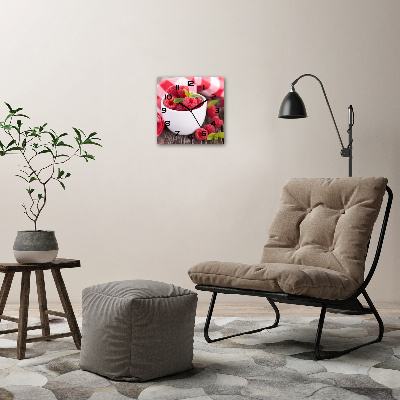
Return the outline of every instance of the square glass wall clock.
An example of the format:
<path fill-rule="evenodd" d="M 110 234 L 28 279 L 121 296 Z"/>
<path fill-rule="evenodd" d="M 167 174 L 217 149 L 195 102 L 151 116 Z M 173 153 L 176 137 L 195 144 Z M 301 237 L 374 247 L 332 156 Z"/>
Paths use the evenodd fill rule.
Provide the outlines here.
<path fill-rule="evenodd" d="M 226 136 L 224 128 L 224 77 L 157 77 L 157 144 L 224 144 Z"/>

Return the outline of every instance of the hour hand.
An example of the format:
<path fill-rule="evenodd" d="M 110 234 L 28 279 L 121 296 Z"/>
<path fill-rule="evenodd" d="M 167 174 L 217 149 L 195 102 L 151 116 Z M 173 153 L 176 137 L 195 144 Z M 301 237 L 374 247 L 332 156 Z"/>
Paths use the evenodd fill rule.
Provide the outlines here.
<path fill-rule="evenodd" d="M 188 110 L 191 111 L 191 109 L 186 106 L 182 103 L 178 103 L 180 104 Z"/>
<path fill-rule="evenodd" d="M 208 100 L 204 100 L 204 101 L 193 108 L 192 110 L 198 108 L 199 107 L 207 101 Z"/>

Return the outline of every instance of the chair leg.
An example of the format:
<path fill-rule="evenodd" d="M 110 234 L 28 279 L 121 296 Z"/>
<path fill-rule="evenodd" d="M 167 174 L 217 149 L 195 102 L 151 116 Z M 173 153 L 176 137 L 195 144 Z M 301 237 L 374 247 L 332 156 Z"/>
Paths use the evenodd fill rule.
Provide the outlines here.
<path fill-rule="evenodd" d="M 11 285 L 13 280 L 14 274 L 14 272 L 7 272 L 5 275 L 0 292 L 0 315 L 2 315 L 4 311 Z M 1 322 L 1 317 L 0 320 Z"/>
<path fill-rule="evenodd" d="M 227 336 L 222 338 L 212 339 L 209 336 L 208 332 L 215 303 L 217 295 L 217 293 L 213 292 L 208 312 L 204 329 L 204 334 L 205 340 L 209 343 L 211 343 L 242 335 L 256 333 L 268 329 L 274 328 L 278 325 L 280 317 L 279 311 L 277 307 L 273 301 L 268 298 L 267 299 L 270 304 L 275 312 L 276 318 L 274 324 L 270 326 L 254 330 L 236 334 Z"/>
<path fill-rule="evenodd" d="M 317 332 L 314 350 L 315 357 L 317 360 L 328 359 L 336 358 L 349 353 L 352 351 L 371 344 L 376 343 L 381 341 L 383 336 L 384 330 L 384 326 L 381 318 L 378 312 L 365 290 L 362 293 L 373 313 L 378 323 L 379 327 L 379 331 L 378 338 L 372 341 L 341 351 L 335 351 L 329 354 L 322 356 L 320 350 L 320 344 L 326 311 L 326 304 L 322 305 L 320 317 Z"/>
<path fill-rule="evenodd" d="M 50 335 L 50 331 L 49 320 L 48 314 L 46 313 L 47 309 L 47 301 L 45 285 L 44 276 L 43 270 L 36 270 L 36 279 L 38 299 L 40 315 L 42 330 L 42 336 L 46 336 Z"/>
<path fill-rule="evenodd" d="M 51 270 L 56 287 L 69 325 L 70 330 L 73 335 L 73 339 L 77 349 L 80 350 L 81 348 L 81 335 L 78 324 L 77 324 L 74 312 L 72 307 L 70 301 L 61 273 L 59 268 L 52 268 Z"/>
<path fill-rule="evenodd" d="M 17 357 L 20 361 L 25 358 L 26 347 L 27 331 L 28 313 L 29 303 L 30 281 L 31 270 L 23 270 L 22 273 L 21 283 L 20 304 L 19 316 L 18 327 L 17 350 Z"/>

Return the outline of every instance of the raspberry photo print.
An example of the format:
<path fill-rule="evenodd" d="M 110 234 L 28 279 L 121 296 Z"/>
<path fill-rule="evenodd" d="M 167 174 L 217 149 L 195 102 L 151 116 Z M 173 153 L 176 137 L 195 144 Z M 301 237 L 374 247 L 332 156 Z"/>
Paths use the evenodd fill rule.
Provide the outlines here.
<path fill-rule="evenodd" d="M 157 77 L 157 144 L 224 144 L 225 139 L 224 122 L 224 77 Z"/>

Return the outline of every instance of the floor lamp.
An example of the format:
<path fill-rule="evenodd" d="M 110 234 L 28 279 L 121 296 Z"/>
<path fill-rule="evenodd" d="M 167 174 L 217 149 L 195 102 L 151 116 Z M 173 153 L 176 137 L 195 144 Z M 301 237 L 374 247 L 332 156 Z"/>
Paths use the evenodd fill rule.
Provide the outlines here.
<path fill-rule="evenodd" d="M 352 177 L 352 145 L 353 141 L 352 136 L 352 128 L 354 124 L 354 113 L 352 105 L 348 106 L 349 120 L 349 126 L 347 131 L 349 135 L 349 143 L 347 147 L 344 147 L 343 142 L 341 137 L 333 114 L 324 88 L 322 82 L 315 75 L 309 74 L 304 74 L 291 83 L 291 91 L 286 95 L 281 104 L 279 112 L 279 118 L 293 119 L 296 118 L 303 118 L 307 117 L 306 109 L 303 100 L 295 90 L 294 85 L 302 78 L 307 76 L 315 78 L 320 84 L 327 104 L 341 144 L 341 156 L 349 158 L 349 177 Z"/>

